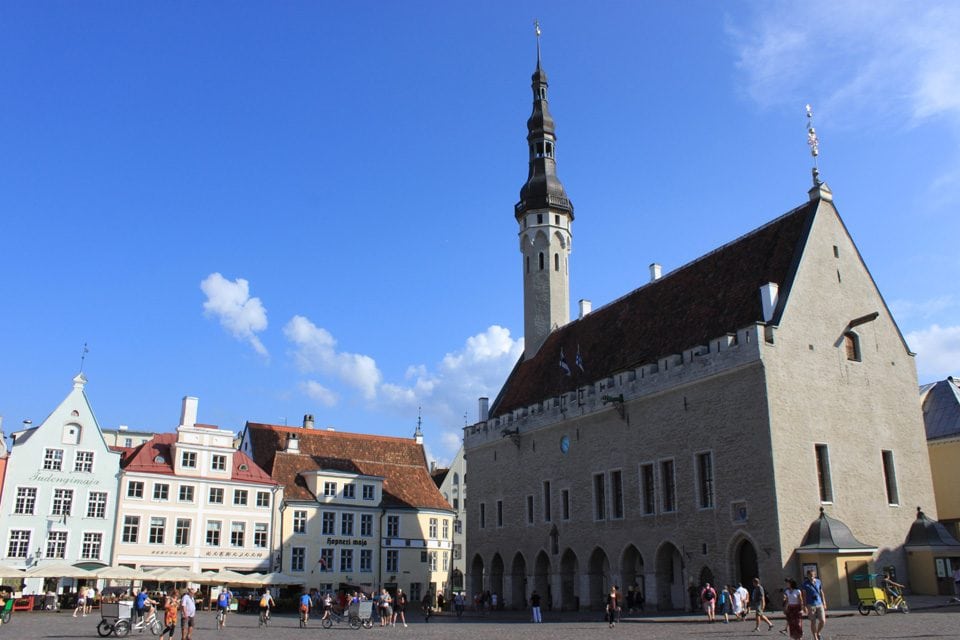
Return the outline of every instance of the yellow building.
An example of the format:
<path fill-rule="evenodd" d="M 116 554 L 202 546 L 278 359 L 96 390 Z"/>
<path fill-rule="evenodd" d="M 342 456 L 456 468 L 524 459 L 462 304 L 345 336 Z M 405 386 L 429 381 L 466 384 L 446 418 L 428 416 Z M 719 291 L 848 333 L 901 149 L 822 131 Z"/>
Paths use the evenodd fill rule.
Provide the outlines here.
<path fill-rule="evenodd" d="M 960 380 L 948 376 L 947 379 L 922 386 L 920 391 L 938 519 L 956 539 L 960 535 L 960 491 L 956 491 L 960 483 Z"/>
<path fill-rule="evenodd" d="M 392 592 L 401 587 L 412 601 L 419 601 L 427 595 L 445 592 L 451 563 L 454 513 L 437 488 L 428 471 L 420 435 L 410 439 L 312 429 L 312 419 L 308 416 L 301 427 L 248 423 L 241 438 L 240 451 L 249 455 L 284 487 L 284 498 L 278 506 L 279 520 L 274 568 L 304 579 L 306 587 L 326 591 L 371 591 L 384 587 Z"/>

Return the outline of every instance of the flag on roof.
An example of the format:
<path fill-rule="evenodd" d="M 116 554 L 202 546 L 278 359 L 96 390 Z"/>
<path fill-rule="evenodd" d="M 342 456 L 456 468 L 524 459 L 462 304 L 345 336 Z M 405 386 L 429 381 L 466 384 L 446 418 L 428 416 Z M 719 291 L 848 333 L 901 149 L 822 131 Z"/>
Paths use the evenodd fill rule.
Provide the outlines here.
<path fill-rule="evenodd" d="M 561 346 L 559 366 L 565 371 L 567 376 L 571 376 L 571 370 L 568 364 L 565 359 L 563 348 Z"/>
<path fill-rule="evenodd" d="M 575 360 L 575 363 L 582 373 L 585 371 L 583 364 L 583 360 L 581 355 L 579 342 L 577 348 L 577 352 Z"/>

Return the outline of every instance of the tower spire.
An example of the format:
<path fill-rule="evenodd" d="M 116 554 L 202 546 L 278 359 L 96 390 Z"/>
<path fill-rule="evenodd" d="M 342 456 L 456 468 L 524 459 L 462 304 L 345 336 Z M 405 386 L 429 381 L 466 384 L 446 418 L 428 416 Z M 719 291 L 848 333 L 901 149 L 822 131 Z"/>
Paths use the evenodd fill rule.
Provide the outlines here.
<path fill-rule="evenodd" d="M 807 141 L 813 161 L 812 174 L 813 186 L 808 192 L 810 199 L 813 200 L 819 199 L 821 200 L 832 201 L 832 193 L 829 187 L 820 178 L 820 174 L 818 166 L 819 146 L 819 140 L 813 122 L 813 113 L 811 105 L 805 105 L 807 121 Z"/>
<path fill-rule="evenodd" d="M 521 189 L 514 213 L 519 226 L 520 246 L 523 257 L 525 358 L 533 357 L 553 329 L 568 323 L 570 316 L 569 304 L 568 261 L 572 237 L 573 206 L 556 172 L 556 138 L 554 121 L 549 109 L 547 75 L 542 66 L 540 25 L 538 21 L 534 23 L 537 42 L 537 56 L 536 67 L 532 77 L 533 106 L 531 115 L 527 121 L 528 177 Z"/>

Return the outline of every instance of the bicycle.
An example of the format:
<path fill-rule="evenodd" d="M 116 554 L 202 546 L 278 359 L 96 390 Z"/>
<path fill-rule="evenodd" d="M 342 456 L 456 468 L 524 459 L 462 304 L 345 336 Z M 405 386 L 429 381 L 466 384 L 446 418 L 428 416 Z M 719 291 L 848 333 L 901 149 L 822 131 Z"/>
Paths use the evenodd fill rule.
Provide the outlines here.
<path fill-rule="evenodd" d="M 225 609 L 219 607 L 216 616 L 216 622 L 217 630 L 220 631 L 223 629 L 225 621 L 226 613 Z"/>
<path fill-rule="evenodd" d="M 261 628 L 268 626 L 270 621 L 270 612 L 269 608 L 261 608 L 259 615 L 258 623 L 258 627 Z"/>
<path fill-rule="evenodd" d="M 160 634 L 162 627 L 156 616 L 156 609 L 152 608 L 149 613 L 131 625 L 131 630 L 135 630 L 139 631 L 148 630 L 155 636 Z"/>
<path fill-rule="evenodd" d="M 305 606 L 301 606 L 299 612 L 299 624 L 300 628 L 304 628 L 307 626 L 308 616 L 308 610 Z"/>

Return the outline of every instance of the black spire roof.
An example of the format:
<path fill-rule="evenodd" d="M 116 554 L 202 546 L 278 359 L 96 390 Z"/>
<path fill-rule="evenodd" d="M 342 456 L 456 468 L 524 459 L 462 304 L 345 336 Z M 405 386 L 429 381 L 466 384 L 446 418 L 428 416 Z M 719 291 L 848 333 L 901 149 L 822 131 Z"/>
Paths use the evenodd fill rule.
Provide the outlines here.
<path fill-rule="evenodd" d="M 801 546 L 796 551 L 819 552 L 859 551 L 876 550 L 876 548 L 858 541 L 847 525 L 841 521 L 827 516 L 821 506 L 819 517 L 810 526 Z"/>
<path fill-rule="evenodd" d="M 910 529 L 905 545 L 911 547 L 938 547 L 955 548 L 960 547 L 960 543 L 955 539 L 941 523 L 929 519 L 923 512 L 919 506 L 917 512 L 917 517 Z"/>
<path fill-rule="evenodd" d="M 555 145 L 556 140 L 554 120 L 549 111 L 547 95 L 548 83 L 546 74 L 541 65 L 538 42 L 537 66 L 532 76 L 533 111 L 527 122 L 528 132 L 527 138 L 529 151 L 529 168 L 527 181 L 520 190 L 520 200 L 515 206 L 515 215 L 518 219 L 528 211 L 548 208 L 565 212 L 573 219 L 573 206 L 566 194 L 563 186 L 556 174 Z"/>

